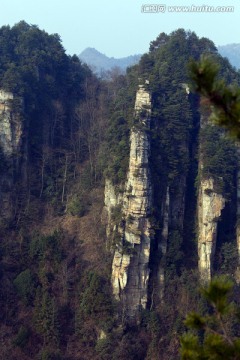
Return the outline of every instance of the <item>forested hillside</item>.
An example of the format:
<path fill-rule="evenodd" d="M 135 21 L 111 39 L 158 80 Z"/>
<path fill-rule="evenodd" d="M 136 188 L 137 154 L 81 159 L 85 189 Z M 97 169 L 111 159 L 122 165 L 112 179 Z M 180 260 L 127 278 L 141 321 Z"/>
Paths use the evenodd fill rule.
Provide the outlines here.
<path fill-rule="evenodd" d="M 240 78 L 227 60 L 222 58 L 211 41 L 180 29 L 169 35 L 162 33 L 150 45 L 149 53 L 143 55 L 139 64 L 129 68 L 126 75 L 113 74 L 108 81 L 99 79 L 77 57 L 66 54 L 58 35 L 51 35 L 23 21 L 12 27 L 6 26 L 0 28 L 0 279 L 0 326 L 2 359 L 31 360 L 148 359 L 174 360 L 179 358 L 179 336 L 186 330 L 183 321 L 190 309 L 199 311 L 207 306 L 200 299 L 198 288 L 215 274 L 227 274 L 235 280 L 235 298 L 239 293 L 238 281 L 239 249 L 237 209 L 238 202 L 237 193 L 238 152 L 235 144 L 209 120 L 210 105 L 191 92 L 188 64 L 191 58 L 198 59 L 203 53 L 211 55 L 220 66 L 220 74 L 227 82 L 240 84 Z"/>

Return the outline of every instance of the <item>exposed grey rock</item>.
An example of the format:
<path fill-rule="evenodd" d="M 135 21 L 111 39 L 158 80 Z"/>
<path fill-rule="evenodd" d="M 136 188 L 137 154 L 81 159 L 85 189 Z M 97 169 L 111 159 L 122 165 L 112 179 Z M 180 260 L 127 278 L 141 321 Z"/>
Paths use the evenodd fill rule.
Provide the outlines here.
<path fill-rule="evenodd" d="M 21 144 L 22 130 L 22 123 L 23 122 L 19 121 L 18 114 L 15 114 L 12 110 L 12 106 L 13 94 L 2 90 L 0 90 L 0 145 L 3 152 L 7 157 L 11 156 L 14 152 L 18 152 Z"/>
<path fill-rule="evenodd" d="M 151 109 L 151 101 L 150 94 L 145 90 L 143 86 L 140 86 L 136 96 L 135 109 L 135 117 L 139 118 L 139 128 L 134 127 L 131 131 L 130 140 L 130 148 L 129 169 L 123 195 L 116 196 L 114 189 L 109 180 L 106 181 L 105 194 L 105 205 L 107 210 L 109 222 L 107 228 L 108 238 L 115 230 L 122 239 L 116 245 L 112 267 L 112 280 L 113 292 L 116 298 L 122 300 L 124 311 L 124 315 L 128 318 L 135 318 L 140 307 L 145 308 L 147 301 L 147 293 L 149 273 L 150 240 L 151 236 L 149 216 L 152 204 L 152 191 L 149 167 L 150 143 L 148 135 L 144 128 L 149 126 Z M 122 224 L 113 224 L 111 218 L 112 209 L 117 206 L 121 206 L 122 212 Z"/>
<path fill-rule="evenodd" d="M 14 189 L 13 185 L 15 180 L 14 177 L 19 171 L 19 164 L 22 156 L 21 151 L 23 135 L 23 123 L 19 113 L 13 112 L 12 106 L 14 98 L 13 94 L 0 89 L 0 142 L 1 160 L 4 164 L 4 171 L 1 175 L 0 180 L 0 203 L 1 205 L 0 212 L 2 219 L 11 219 L 14 211 L 13 193 Z"/>
<path fill-rule="evenodd" d="M 225 201 L 224 197 L 220 194 L 215 191 L 214 181 L 211 177 L 207 179 L 202 179 L 200 182 L 198 200 L 198 244 L 199 268 L 200 280 L 203 282 L 207 282 L 211 280 L 212 262 L 214 257 L 216 244 L 218 222 L 220 218 L 222 211 L 225 205 Z"/>

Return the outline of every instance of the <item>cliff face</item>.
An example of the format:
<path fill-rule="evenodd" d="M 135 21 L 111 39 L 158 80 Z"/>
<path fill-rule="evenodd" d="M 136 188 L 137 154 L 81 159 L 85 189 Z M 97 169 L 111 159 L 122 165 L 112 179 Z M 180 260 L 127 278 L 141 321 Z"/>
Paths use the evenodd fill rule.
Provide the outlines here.
<path fill-rule="evenodd" d="M 131 129 L 130 142 L 130 149 L 129 168 L 123 194 L 116 196 L 114 189 L 108 180 L 106 183 L 105 196 L 105 203 L 110 221 L 114 207 L 121 206 L 121 219 L 119 223 L 112 225 L 112 230 L 118 238 L 114 255 L 112 267 L 112 280 L 113 292 L 116 298 L 122 300 L 126 317 L 134 317 L 140 307 L 146 308 L 147 298 L 147 292 L 149 273 L 150 237 L 150 223 L 148 218 L 152 204 L 152 192 L 149 167 L 150 144 L 148 135 L 145 128 L 150 127 L 150 112 L 151 102 L 150 95 L 141 85 L 136 95 L 135 110 L 135 116 L 139 121 L 139 127 Z M 108 225 L 108 234 L 109 236 L 111 226 Z"/>
<path fill-rule="evenodd" d="M 208 282 L 211 278 L 211 273 L 213 260 L 215 252 L 218 224 L 218 222 L 221 216 L 221 212 L 224 208 L 225 204 L 225 200 L 223 196 L 216 192 L 213 178 L 207 179 L 202 179 L 200 183 L 199 189 L 198 204 L 198 246 L 199 266 L 199 270 L 200 278 L 202 282 Z"/>
<path fill-rule="evenodd" d="M 12 202 L 13 196 L 13 185 L 19 170 L 21 158 L 21 151 L 23 135 L 23 123 L 20 114 L 13 110 L 13 102 L 14 98 L 13 94 L 0 89 L 0 146 L 1 156 L 3 163 L 7 164 L 7 172 L 6 167 L 0 178 L 0 194 L 1 208 L 0 212 L 5 219 L 11 218 L 13 210 L 13 206 Z"/>
<path fill-rule="evenodd" d="M 7 158 L 18 152 L 20 149 L 22 137 L 22 123 L 19 119 L 19 114 L 13 113 L 12 106 L 13 94 L 2 90 L 0 90 L 0 145 L 3 153 Z"/>
<path fill-rule="evenodd" d="M 152 308 L 163 302 L 167 291 L 166 283 L 174 271 L 181 272 L 178 260 L 182 255 L 182 263 L 188 261 L 184 256 L 184 251 L 188 252 L 187 241 L 194 243 L 192 227 L 186 230 L 184 226 L 189 224 L 189 219 L 193 224 L 197 218 L 198 230 L 197 240 L 199 277 L 202 283 L 207 282 L 211 279 L 217 240 L 219 233 L 219 223 L 222 217 L 226 220 L 225 206 L 227 197 L 224 192 L 223 179 L 219 174 L 208 175 L 206 170 L 209 165 L 205 155 L 212 151 L 210 140 L 204 141 L 204 135 L 217 128 L 209 126 L 208 116 L 204 114 L 201 119 L 200 139 L 198 159 L 198 170 L 199 184 L 197 197 L 189 193 L 195 191 L 193 181 L 189 187 L 189 174 L 195 179 L 197 170 L 190 174 L 188 170 L 178 173 L 174 182 L 168 182 L 158 175 L 157 180 L 151 177 L 149 161 L 151 140 L 147 130 L 150 126 L 151 103 L 150 94 L 141 86 L 137 93 L 135 107 L 135 117 L 138 121 L 138 125 L 133 127 L 130 134 L 130 147 L 129 166 L 126 183 L 121 185 L 118 189 L 107 179 L 105 187 L 105 208 L 107 212 L 107 235 L 110 247 L 113 252 L 112 275 L 112 285 L 114 297 L 121 302 L 124 315 L 128 320 L 136 317 L 139 308 L 146 308 L 147 304 Z M 188 154 L 191 137 L 186 137 L 180 140 L 181 148 Z M 157 225 L 155 233 L 148 219 L 157 205 L 159 212 L 153 214 Z M 221 148 L 224 135 L 216 130 L 214 139 Z M 189 198 L 195 204 L 190 204 L 193 209 L 193 214 L 188 213 Z M 239 242 L 239 228 L 237 228 L 238 248 L 240 247 Z M 214 159 L 215 148 L 211 155 Z"/>

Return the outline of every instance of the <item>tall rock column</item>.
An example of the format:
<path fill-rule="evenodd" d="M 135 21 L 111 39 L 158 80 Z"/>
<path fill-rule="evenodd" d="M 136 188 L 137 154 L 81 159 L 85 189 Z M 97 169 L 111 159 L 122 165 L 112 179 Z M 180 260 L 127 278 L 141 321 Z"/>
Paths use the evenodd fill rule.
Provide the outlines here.
<path fill-rule="evenodd" d="M 199 174 L 200 181 L 199 181 L 197 210 L 198 216 L 198 264 L 200 279 L 202 283 L 210 282 L 214 257 L 218 230 L 218 223 L 221 217 L 221 213 L 225 206 L 226 200 L 217 188 L 216 180 L 210 175 L 203 175 L 206 158 L 205 160 L 204 150 L 201 145 L 201 140 L 200 143 Z M 208 117 L 201 116 L 201 127 L 204 131 L 205 126 L 209 125 Z"/>
<path fill-rule="evenodd" d="M 0 90 L 0 144 L 2 153 L 7 157 L 10 157 L 19 150 L 21 144 L 22 130 L 22 123 L 19 119 L 19 117 L 12 109 L 12 102 L 14 98 L 13 94 L 9 92 L 3 91 L 5 90 Z"/>
<path fill-rule="evenodd" d="M 105 199 L 106 209 L 112 203 L 120 205 L 122 210 L 122 220 L 118 227 L 118 234 L 121 240 L 117 242 L 112 265 L 112 280 L 113 292 L 116 298 L 121 301 L 123 309 L 123 315 L 130 321 L 135 319 L 140 308 L 146 308 L 149 272 L 150 241 L 151 235 L 149 217 L 152 205 L 152 191 L 149 166 L 150 145 L 149 136 L 146 130 L 150 127 L 151 104 L 151 98 L 149 93 L 143 86 L 139 86 L 136 96 L 135 109 L 134 115 L 137 124 L 132 128 L 130 136 L 130 146 L 129 169 L 123 195 L 117 200 L 116 194 L 109 195 L 109 189 L 112 189 L 108 180 L 106 184 Z"/>
<path fill-rule="evenodd" d="M 1 160 L 0 171 L 0 202 L 1 206 L 0 211 L 2 218 L 9 219 L 12 215 L 12 197 L 14 179 L 19 170 L 19 163 L 21 155 L 20 152 L 22 144 L 23 128 L 22 120 L 19 113 L 13 111 L 13 103 L 14 97 L 12 93 L 0 89 L 0 156 Z M 18 100 L 21 102 L 20 107 L 22 108 L 23 104 L 21 99 Z"/>
<path fill-rule="evenodd" d="M 200 183 L 198 199 L 198 245 L 199 267 L 200 278 L 202 282 L 206 282 L 210 281 L 211 277 L 212 263 L 215 252 L 217 233 L 217 228 L 221 213 L 225 205 L 225 200 L 223 196 L 215 191 L 214 183 L 214 179 L 210 177 L 211 178 L 205 179 L 201 179 Z"/>

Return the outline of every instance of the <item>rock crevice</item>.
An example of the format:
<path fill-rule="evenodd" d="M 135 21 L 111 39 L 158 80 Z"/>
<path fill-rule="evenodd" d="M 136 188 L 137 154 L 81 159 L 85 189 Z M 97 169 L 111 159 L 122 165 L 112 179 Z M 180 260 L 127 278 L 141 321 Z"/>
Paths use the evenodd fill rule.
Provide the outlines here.
<path fill-rule="evenodd" d="M 150 240 L 151 236 L 151 227 L 149 219 L 152 203 L 152 191 L 149 166 L 150 144 L 149 136 L 146 131 L 146 127 L 150 127 L 151 103 L 151 98 L 149 92 L 145 90 L 143 86 L 140 86 L 136 96 L 135 109 L 134 117 L 138 122 L 138 126 L 132 128 L 130 136 L 130 145 L 129 168 L 123 194 L 117 195 L 110 181 L 106 180 L 105 195 L 105 206 L 107 210 L 108 218 L 107 232 L 108 238 L 113 233 L 119 238 L 116 242 L 114 253 L 112 268 L 112 283 L 114 296 L 123 302 L 124 311 L 127 318 L 134 318 L 140 307 L 145 308 L 147 303 L 147 293 L 149 273 Z M 121 218 L 120 222 L 114 224 L 112 220 L 112 212 L 117 206 L 121 207 Z"/>
<path fill-rule="evenodd" d="M 13 107 L 14 95 L 11 93 L 0 89 L 0 152 L 1 162 L 4 168 L 3 172 L 0 165 L 0 172 L 2 172 L 0 178 L 0 200 L 1 206 L 0 213 L 2 218 L 8 221 L 12 217 L 14 210 L 14 184 L 20 172 L 20 165 L 22 153 L 21 154 L 24 131 L 23 128 L 23 122 L 20 113 L 14 110 Z M 21 111 L 23 107 L 22 99 L 19 98 Z"/>
<path fill-rule="evenodd" d="M 199 266 L 199 270 L 200 278 L 202 282 L 208 282 L 211 278 L 213 258 L 215 253 L 217 234 L 218 221 L 220 220 L 222 210 L 224 209 L 226 201 L 222 195 L 216 192 L 214 184 L 214 179 L 210 177 L 210 178 L 201 180 L 200 183 L 198 199 L 198 246 Z"/>
<path fill-rule="evenodd" d="M 3 153 L 7 158 L 15 154 L 19 151 L 21 144 L 23 130 L 22 127 L 23 126 L 22 122 L 19 118 L 19 114 L 16 114 L 12 109 L 12 102 L 14 98 L 13 94 L 2 90 L 0 90 L 0 141 L 1 149 Z"/>

